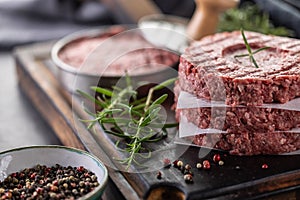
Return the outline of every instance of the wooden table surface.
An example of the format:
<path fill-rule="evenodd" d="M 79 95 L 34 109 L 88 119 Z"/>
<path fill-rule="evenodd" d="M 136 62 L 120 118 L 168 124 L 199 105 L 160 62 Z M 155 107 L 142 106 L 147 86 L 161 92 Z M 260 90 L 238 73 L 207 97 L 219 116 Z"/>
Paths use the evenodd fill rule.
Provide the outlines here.
<path fill-rule="evenodd" d="M 0 99 L 0 152 L 12 148 L 30 145 L 36 145 L 61 144 L 60 140 L 56 136 L 49 125 L 40 117 L 40 115 L 19 88 L 16 74 L 15 63 L 11 52 L 7 51 L 5 52 L 0 52 L 0 63 L 1 69 L 0 78 L 1 82 L 0 91 L 1 98 Z"/>
<path fill-rule="evenodd" d="M 164 170 L 165 178 L 161 180 L 156 179 L 156 171 L 145 173 L 127 173 L 109 168 L 110 182 L 109 186 L 104 195 L 104 199 L 120 199 L 124 198 L 129 199 L 165 199 L 166 196 L 178 199 L 249 199 L 296 199 L 299 197 L 300 179 L 300 156 L 287 157 L 283 156 L 275 156 L 239 157 L 227 155 L 225 160 L 226 164 L 222 169 L 214 166 L 215 170 L 205 171 L 194 171 L 194 175 L 196 180 L 193 185 L 182 182 L 182 174 L 173 167 L 168 170 Z M 111 144 L 110 140 L 105 133 L 100 130 L 95 134 L 91 134 L 83 125 L 75 127 L 76 121 L 73 117 L 73 112 L 80 117 L 84 111 L 73 106 L 71 107 L 71 101 L 70 94 L 63 89 L 49 68 L 49 49 L 51 44 L 38 44 L 20 49 L 16 52 L 16 70 L 20 84 L 18 85 L 31 102 L 50 126 L 58 137 L 62 144 L 88 150 L 102 160 L 110 161 L 109 157 L 113 155 L 116 150 L 115 145 Z M 190 147 L 180 158 L 184 163 L 188 163 L 194 166 L 198 156 L 198 149 Z M 260 163 L 268 163 L 271 167 L 266 171 L 262 171 Z M 212 150 L 206 157 L 209 159 L 216 153 Z M 241 170 L 237 170 L 234 166 L 240 166 Z"/>
<path fill-rule="evenodd" d="M 1 98 L 0 99 L 0 152 L 3 151 L 14 148 L 33 145 L 63 145 L 62 141 L 57 136 L 49 124 L 44 119 L 32 103 L 20 88 L 20 87 L 16 71 L 15 61 L 12 52 L 8 51 L 0 52 L 0 64 L 2 71 L 0 75 L 1 84 L 0 89 Z M 107 188 L 103 196 L 103 200 L 123 199 L 122 196 L 112 181 L 110 180 L 107 186 Z"/>

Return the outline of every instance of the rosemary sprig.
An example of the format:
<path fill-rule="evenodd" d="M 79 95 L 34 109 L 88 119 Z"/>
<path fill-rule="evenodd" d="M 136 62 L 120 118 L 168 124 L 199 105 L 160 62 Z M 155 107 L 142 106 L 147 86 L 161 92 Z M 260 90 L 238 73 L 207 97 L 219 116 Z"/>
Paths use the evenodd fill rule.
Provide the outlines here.
<path fill-rule="evenodd" d="M 155 142 L 159 141 L 167 135 L 167 129 L 175 127 L 179 124 L 175 123 L 171 123 L 169 124 L 164 122 L 164 116 L 160 114 L 161 104 L 167 99 L 168 95 L 164 94 L 154 100 L 154 92 L 162 89 L 173 83 L 176 79 L 170 79 L 149 89 L 148 93 L 146 98 L 139 98 L 136 91 L 132 85 L 130 77 L 126 75 L 126 86 L 123 88 L 119 88 L 114 85 L 114 90 L 110 90 L 99 87 L 93 87 L 91 88 L 101 96 L 99 97 L 94 97 L 82 91 L 78 91 L 82 96 L 96 104 L 101 109 L 95 113 L 86 110 L 87 113 L 91 115 L 93 119 L 89 120 L 81 120 L 88 123 L 88 129 L 92 128 L 98 122 L 106 134 L 107 133 L 119 137 L 120 139 L 116 144 L 117 147 L 126 153 L 126 158 L 118 161 L 126 165 L 127 171 L 133 163 L 140 165 L 139 159 L 143 158 L 147 158 L 151 156 L 151 150 L 144 147 L 144 143 Z M 120 147 L 121 140 L 125 142 L 125 147 Z M 140 152 L 147 152 L 148 156 L 145 156 Z"/>
<path fill-rule="evenodd" d="M 271 47 L 263 47 L 258 49 L 253 52 L 252 51 L 251 47 L 250 46 L 244 33 L 244 31 L 245 30 L 241 29 L 241 33 L 243 38 L 244 43 L 248 52 L 248 54 L 245 54 L 235 55 L 234 58 L 242 57 L 246 57 L 249 56 L 251 64 L 252 62 L 256 68 L 260 68 L 259 67 L 254 57 L 254 53 L 255 54 L 259 52 L 267 49 Z"/>

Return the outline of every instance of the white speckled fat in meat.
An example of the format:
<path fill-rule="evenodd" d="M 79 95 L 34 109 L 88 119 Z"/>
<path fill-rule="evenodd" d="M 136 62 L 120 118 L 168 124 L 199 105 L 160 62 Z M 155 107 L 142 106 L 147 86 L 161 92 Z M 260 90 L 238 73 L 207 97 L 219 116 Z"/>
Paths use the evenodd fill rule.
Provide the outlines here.
<path fill-rule="evenodd" d="M 267 35 L 251 32 L 244 32 L 253 51 L 265 46 L 271 47 L 254 55 L 259 67 L 258 69 L 249 61 L 249 57 L 236 58 L 233 56 L 247 53 L 240 31 L 226 33 L 220 33 L 206 37 L 192 44 L 180 58 L 179 70 L 179 78 L 175 85 L 174 91 L 176 105 L 180 91 L 188 92 L 202 99 L 223 101 L 227 106 L 222 116 L 212 117 L 211 108 L 202 108 L 176 109 L 176 116 L 179 121 L 180 114 L 200 128 L 213 128 L 225 130 L 226 133 L 195 135 L 193 141 L 195 145 L 207 146 L 229 151 L 231 154 L 240 155 L 278 154 L 300 150 L 300 134 L 289 131 L 293 128 L 300 126 L 300 111 L 276 108 L 266 108 L 256 107 L 266 103 L 285 103 L 300 96 L 300 41 L 296 39 Z M 208 84 L 207 80 L 211 81 L 215 79 L 222 80 L 222 87 L 218 84 Z"/>
<path fill-rule="evenodd" d="M 192 44 L 181 57 L 179 68 L 179 85 L 183 90 L 203 98 L 210 99 L 214 93 L 226 92 L 226 103 L 230 105 L 260 105 L 264 103 L 280 102 L 284 103 L 296 97 L 300 96 L 300 41 L 296 39 L 264 35 L 252 32 L 245 32 L 246 36 L 251 47 L 254 51 L 260 47 L 271 47 L 254 55 L 259 67 L 258 69 L 249 61 L 249 57 L 234 58 L 234 56 L 246 53 L 247 51 L 239 31 L 230 33 L 221 33 L 206 37 L 203 39 Z M 217 88 L 207 88 L 205 78 L 209 76 L 212 78 L 217 77 L 223 81 L 225 87 Z M 210 93 L 206 91 L 214 91 Z"/>

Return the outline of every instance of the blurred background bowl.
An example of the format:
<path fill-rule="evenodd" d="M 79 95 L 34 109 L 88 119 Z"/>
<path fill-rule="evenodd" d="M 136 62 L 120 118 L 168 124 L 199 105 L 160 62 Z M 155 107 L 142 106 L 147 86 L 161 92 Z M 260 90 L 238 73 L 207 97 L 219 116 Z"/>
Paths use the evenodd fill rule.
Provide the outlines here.
<path fill-rule="evenodd" d="M 138 27 L 141 28 L 144 37 L 150 42 L 158 46 L 163 46 L 167 48 L 180 54 L 184 52 L 185 48 L 189 45 L 190 41 L 186 34 L 187 24 L 188 26 L 189 19 L 177 16 L 161 14 L 155 14 L 151 15 L 148 15 L 141 18 L 138 22 Z"/>
<path fill-rule="evenodd" d="M 51 145 L 46 146 L 32 146 L 17 148 L 5 151 L 0 153 L 0 179 L 1 181 L 8 175 L 12 173 L 20 171 L 24 169 L 33 167 L 38 164 L 43 165 L 50 167 L 56 164 L 67 167 L 68 166 L 77 167 L 82 166 L 91 171 L 95 173 L 98 178 L 99 185 L 92 191 L 81 198 L 81 199 L 88 200 L 99 199 L 103 193 L 107 184 L 108 178 L 108 173 L 107 169 L 103 163 L 97 158 L 91 154 L 87 152 L 77 149 L 61 146 Z"/>
<path fill-rule="evenodd" d="M 80 31 L 65 37 L 58 41 L 53 47 L 51 53 L 52 60 L 57 67 L 57 76 L 64 88 L 73 93 L 77 90 L 88 92 L 91 86 L 99 86 L 109 88 L 114 85 L 124 77 L 126 71 L 134 81 L 145 81 L 151 83 L 159 83 L 170 78 L 177 76 L 177 67 L 179 59 L 178 53 L 161 46 L 157 46 L 147 41 L 144 37 L 142 31 L 133 26 L 115 25 L 116 26 L 101 27 L 97 29 Z"/>

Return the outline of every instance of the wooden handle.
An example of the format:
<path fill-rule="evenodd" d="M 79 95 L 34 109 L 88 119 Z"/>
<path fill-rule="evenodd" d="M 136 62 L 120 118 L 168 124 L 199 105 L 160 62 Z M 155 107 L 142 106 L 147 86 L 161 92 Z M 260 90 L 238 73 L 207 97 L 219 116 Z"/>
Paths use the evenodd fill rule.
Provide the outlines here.
<path fill-rule="evenodd" d="M 140 18 L 144 16 L 156 14 L 162 14 L 162 12 L 160 9 L 153 1 L 149 0 L 98 0 L 102 3 L 103 3 L 111 10 L 118 21 L 118 22 L 127 24 L 136 23 L 137 23 Z"/>
<path fill-rule="evenodd" d="M 194 40 L 198 40 L 202 38 L 204 36 L 215 33 L 219 20 L 219 16 L 221 12 L 223 12 L 228 9 L 231 8 L 235 7 L 239 2 L 239 0 L 195 0 L 196 4 L 196 9 L 192 18 L 188 25 L 187 29 L 187 33 L 188 37 Z"/>

